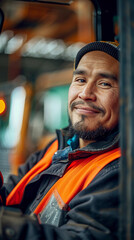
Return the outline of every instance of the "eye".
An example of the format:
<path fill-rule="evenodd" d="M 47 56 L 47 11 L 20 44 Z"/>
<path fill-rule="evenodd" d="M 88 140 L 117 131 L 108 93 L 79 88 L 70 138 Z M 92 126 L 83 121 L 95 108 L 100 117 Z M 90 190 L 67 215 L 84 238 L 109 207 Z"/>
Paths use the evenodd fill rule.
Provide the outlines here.
<path fill-rule="evenodd" d="M 97 86 L 104 89 L 108 89 L 112 87 L 112 86 L 111 82 L 104 81 L 100 81 L 97 85 L 99 85 Z"/>
<path fill-rule="evenodd" d="M 81 83 L 85 83 L 87 81 L 83 78 L 77 78 L 73 81 L 80 83 L 81 85 Z"/>

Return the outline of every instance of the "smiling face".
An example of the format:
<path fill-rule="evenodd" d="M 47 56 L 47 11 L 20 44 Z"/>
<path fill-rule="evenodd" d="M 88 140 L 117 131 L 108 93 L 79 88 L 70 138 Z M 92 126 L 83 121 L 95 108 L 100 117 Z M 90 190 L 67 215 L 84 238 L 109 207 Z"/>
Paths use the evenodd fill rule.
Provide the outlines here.
<path fill-rule="evenodd" d="M 69 115 L 72 125 L 75 130 L 79 132 L 84 133 L 81 137 L 92 140 L 96 140 L 99 136 L 98 134 L 103 135 L 103 132 L 113 129 L 117 126 L 119 118 L 119 81 L 118 83 L 119 75 L 119 62 L 115 59 L 106 53 L 99 51 L 93 51 L 84 55 L 81 59 L 76 70 L 74 71 L 73 78 L 69 91 L 68 103 L 68 107 Z M 85 137 L 87 132 L 89 136 Z M 91 134 L 94 133 L 94 136 Z"/>

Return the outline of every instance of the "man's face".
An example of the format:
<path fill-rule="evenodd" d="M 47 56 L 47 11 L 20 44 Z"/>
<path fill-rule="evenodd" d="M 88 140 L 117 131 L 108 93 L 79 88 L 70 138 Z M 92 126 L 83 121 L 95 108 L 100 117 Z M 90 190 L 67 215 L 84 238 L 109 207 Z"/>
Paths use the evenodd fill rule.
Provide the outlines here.
<path fill-rule="evenodd" d="M 95 131 L 100 128 L 108 129 L 108 130 L 112 129 L 117 126 L 119 118 L 119 81 L 118 83 L 119 75 L 119 62 L 115 59 L 109 55 L 103 52 L 99 51 L 94 51 L 86 54 L 82 57 L 79 63 L 77 68 L 74 72 L 72 82 L 69 89 L 68 106 L 69 116 L 74 129 L 84 131 Z"/>

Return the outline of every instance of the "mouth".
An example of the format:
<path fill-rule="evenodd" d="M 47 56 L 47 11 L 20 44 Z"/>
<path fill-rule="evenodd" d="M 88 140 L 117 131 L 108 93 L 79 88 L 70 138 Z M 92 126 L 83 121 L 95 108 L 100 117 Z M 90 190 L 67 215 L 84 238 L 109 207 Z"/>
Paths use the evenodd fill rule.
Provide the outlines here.
<path fill-rule="evenodd" d="M 104 116 L 106 112 L 104 111 L 106 110 L 101 107 L 97 106 L 94 104 L 90 102 L 85 103 L 82 101 L 75 101 L 71 103 L 70 108 L 72 112 L 74 110 L 77 114 L 82 115 L 86 115 L 92 117 L 92 116 L 94 117 L 98 115 L 98 114 L 102 114 Z"/>
<path fill-rule="evenodd" d="M 78 105 L 74 107 L 74 109 L 78 114 L 89 115 L 93 115 L 93 116 L 99 113 L 100 113 L 100 111 L 94 108 L 82 106 L 80 106 Z"/>

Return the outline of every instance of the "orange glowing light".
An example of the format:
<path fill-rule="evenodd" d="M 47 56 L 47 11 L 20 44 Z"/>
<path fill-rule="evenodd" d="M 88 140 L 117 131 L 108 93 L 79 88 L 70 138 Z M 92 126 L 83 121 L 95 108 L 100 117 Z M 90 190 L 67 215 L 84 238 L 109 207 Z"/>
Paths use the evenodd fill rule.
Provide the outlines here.
<path fill-rule="evenodd" d="M 5 100 L 0 98 L 0 114 L 3 114 L 4 113 L 6 109 L 6 105 Z"/>

